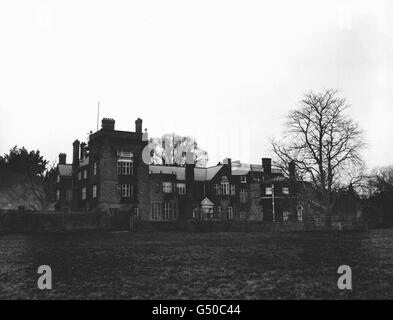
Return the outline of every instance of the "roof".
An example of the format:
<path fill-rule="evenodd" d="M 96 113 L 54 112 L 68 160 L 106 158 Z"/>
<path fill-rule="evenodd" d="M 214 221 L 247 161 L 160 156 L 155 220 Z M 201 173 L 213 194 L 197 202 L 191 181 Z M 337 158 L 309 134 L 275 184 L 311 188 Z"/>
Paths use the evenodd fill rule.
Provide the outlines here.
<path fill-rule="evenodd" d="M 291 180 L 283 176 L 276 176 L 264 181 L 264 183 L 280 182 L 286 181 L 290 181 Z"/>
<path fill-rule="evenodd" d="M 178 180 L 185 180 L 185 167 L 175 166 L 153 165 L 149 165 L 149 174 L 174 174 Z M 194 167 L 194 177 L 195 181 L 211 181 L 223 166 L 224 165 L 215 166 L 206 168 Z"/>
<path fill-rule="evenodd" d="M 215 166 L 206 168 L 195 168 L 194 171 L 194 179 L 197 181 L 208 181 L 212 180 L 219 171 L 223 166 L 224 165 L 219 165 Z"/>
<path fill-rule="evenodd" d="M 246 175 L 251 171 L 248 169 L 233 169 L 232 171 L 232 175 Z"/>
<path fill-rule="evenodd" d="M 233 162 L 232 163 L 232 175 L 247 175 L 250 171 L 257 172 L 263 172 L 263 170 L 262 165 L 256 164 L 250 164 L 242 163 L 239 161 L 235 161 Z"/>
<path fill-rule="evenodd" d="M 58 167 L 59 175 L 62 176 L 72 176 L 72 165 L 70 164 L 59 164 Z"/>
<path fill-rule="evenodd" d="M 156 165 L 149 165 L 149 173 L 152 174 L 161 174 L 159 173 L 166 174 L 175 174 L 178 180 L 185 180 L 185 167 L 174 166 Z"/>

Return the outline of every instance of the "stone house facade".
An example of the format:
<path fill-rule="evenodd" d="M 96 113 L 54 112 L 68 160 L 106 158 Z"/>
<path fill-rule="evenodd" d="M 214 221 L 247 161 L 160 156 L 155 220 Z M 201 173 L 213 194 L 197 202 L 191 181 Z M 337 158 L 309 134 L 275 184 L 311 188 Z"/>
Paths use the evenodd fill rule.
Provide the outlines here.
<path fill-rule="evenodd" d="M 61 181 L 68 181 L 65 188 L 59 181 L 58 186 L 58 208 L 69 207 L 74 211 L 87 210 L 97 210 L 105 212 L 116 210 L 126 211 L 142 220 L 155 221 L 174 221 L 194 219 L 204 220 L 288 221 L 297 219 L 295 190 L 292 186 L 291 179 L 284 176 L 282 172 L 271 168 L 271 160 L 263 157 L 261 165 L 244 165 L 237 161 L 233 163 L 228 158 L 214 166 L 205 168 L 196 167 L 192 152 L 186 154 L 186 166 L 170 165 L 150 165 L 145 156 L 150 155 L 147 132 L 142 132 L 142 120 L 138 118 L 135 122 L 135 131 L 115 131 L 115 120 L 104 118 L 100 130 L 90 134 L 88 144 L 74 140 L 72 164 L 66 164 L 64 153 L 58 167 Z"/>

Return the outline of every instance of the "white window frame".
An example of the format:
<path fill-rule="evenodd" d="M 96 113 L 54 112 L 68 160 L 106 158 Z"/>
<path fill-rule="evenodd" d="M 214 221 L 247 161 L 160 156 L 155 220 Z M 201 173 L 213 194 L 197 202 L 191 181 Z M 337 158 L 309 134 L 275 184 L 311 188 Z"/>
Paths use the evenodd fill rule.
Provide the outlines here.
<path fill-rule="evenodd" d="M 186 184 L 184 183 L 176 183 L 176 189 L 178 194 L 181 195 L 185 195 L 186 193 Z"/>
<path fill-rule="evenodd" d="M 133 175 L 133 162 L 130 160 L 119 159 L 117 163 L 117 173 L 120 175 Z"/>
<path fill-rule="evenodd" d="M 282 190 L 283 194 L 288 195 L 290 194 L 289 189 L 288 187 L 283 187 Z"/>
<path fill-rule="evenodd" d="M 162 181 L 162 189 L 163 193 L 172 193 L 173 191 L 173 183 L 168 181 L 164 181 L 163 183 Z"/>
<path fill-rule="evenodd" d="M 158 202 L 152 202 L 151 205 L 151 220 L 156 220 L 154 221 L 161 220 L 162 216 L 162 203 Z"/>
<path fill-rule="evenodd" d="M 272 188 L 273 187 L 266 187 L 265 190 L 265 194 L 268 195 L 272 195 L 272 191 L 273 193 Z"/>
<path fill-rule="evenodd" d="M 239 201 L 242 203 L 246 203 L 247 201 L 247 190 L 243 188 L 241 188 L 239 192 Z"/>
<path fill-rule="evenodd" d="M 236 195 L 236 186 L 234 185 L 232 185 L 230 186 L 231 190 L 231 195 L 234 196 Z"/>
<path fill-rule="evenodd" d="M 172 210 L 172 204 L 169 202 L 164 202 L 163 206 L 162 219 L 165 220 L 171 220 Z"/>
<path fill-rule="evenodd" d="M 247 183 L 247 177 L 245 176 L 241 176 L 241 183 Z"/>
<path fill-rule="evenodd" d="M 81 198 L 82 200 L 86 200 L 87 198 L 87 188 L 85 187 L 84 186 L 81 190 Z"/>
<path fill-rule="evenodd" d="M 227 211 L 228 209 L 228 220 L 233 220 L 233 208 L 232 206 L 228 206 Z"/>
<path fill-rule="evenodd" d="M 130 198 L 132 193 L 132 189 L 133 189 L 131 184 L 121 184 L 121 197 L 124 198 Z"/>
<path fill-rule="evenodd" d="M 117 152 L 117 156 L 124 158 L 133 158 L 133 153 L 131 151 L 119 150 Z"/>
<path fill-rule="evenodd" d="M 221 185 L 219 184 L 214 184 L 214 191 L 216 192 L 213 192 L 217 195 L 221 195 L 222 194 Z"/>
<path fill-rule="evenodd" d="M 92 190 L 92 197 L 93 199 L 97 198 L 97 185 L 93 185 Z"/>
<path fill-rule="evenodd" d="M 93 174 L 94 176 L 97 175 L 97 170 L 98 166 L 97 162 L 94 162 L 93 167 Z"/>
<path fill-rule="evenodd" d="M 224 195 L 230 195 L 230 184 L 228 179 L 227 176 L 222 176 L 221 181 L 221 194 Z"/>
<path fill-rule="evenodd" d="M 86 168 L 83 172 L 83 179 L 87 179 L 87 171 Z"/>

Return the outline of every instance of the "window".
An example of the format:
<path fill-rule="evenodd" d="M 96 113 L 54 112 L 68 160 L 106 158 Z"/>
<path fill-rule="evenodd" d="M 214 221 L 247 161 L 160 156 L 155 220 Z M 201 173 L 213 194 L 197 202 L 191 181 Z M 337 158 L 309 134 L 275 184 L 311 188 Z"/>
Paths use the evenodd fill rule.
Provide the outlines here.
<path fill-rule="evenodd" d="M 233 219 L 233 207 L 230 206 L 226 209 L 228 209 L 228 219 L 231 220 Z"/>
<path fill-rule="evenodd" d="M 283 211 L 283 220 L 284 222 L 289 221 L 290 216 L 290 212 L 288 211 Z"/>
<path fill-rule="evenodd" d="M 57 190 L 56 193 L 56 200 L 59 201 L 60 199 L 60 190 Z"/>
<path fill-rule="evenodd" d="M 216 195 L 220 195 L 221 193 L 221 189 L 219 184 L 214 184 L 214 192 Z"/>
<path fill-rule="evenodd" d="M 121 184 L 121 197 L 126 198 L 132 197 L 131 196 L 133 189 L 133 185 L 127 184 Z"/>
<path fill-rule="evenodd" d="M 82 200 L 86 200 L 86 187 L 83 187 L 81 191 L 81 194 Z"/>
<path fill-rule="evenodd" d="M 172 212 L 171 210 L 172 208 L 171 203 L 167 202 L 165 204 L 164 202 L 163 215 L 163 220 L 169 220 Z"/>
<path fill-rule="evenodd" d="M 120 175 L 133 175 L 133 162 L 129 160 L 118 160 L 117 167 L 117 173 Z"/>
<path fill-rule="evenodd" d="M 239 193 L 240 202 L 242 203 L 246 203 L 247 201 L 247 190 L 243 188 L 242 188 Z"/>
<path fill-rule="evenodd" d="M 193 210 L 193 219 L 197 219 L 198 217 L 198 210 L 199 209 L 195 208 Z"/>
<path fill-rule="evenodd" d="M 83 173 L 83 179 L 87 179 L 87 170 L 84 170 Z"/>
<path fill-rule="evenodd" d="M 177 193 L 180 195 L 182 195 L 186 194 L 186 184 L 184 183 L 177 183 L 176 185 Z"/>
<path fill-rule="evenodd" d="M 161 203 L 156 202 L 151 204 L 151 219 L 154 220 L 160 220 L 161 218 Z"/>
<path fill-rule="evenodd" d="M 245 176 L 241 176 L 241 183 L 247 183 L 247 177 Z"/>
<path fill-rule="evenodd" d="M 236 190 L 235 185 L 231 185 L 231 194 L 232 196 L 236 195 Z"/>
<path fill-rule="evenodd" d="M 57 183 L 60 183 L 60 175 L 57 175 Z"/>
<path fill-rule="evenodd" d="M 230 193 L 230 186 L 228 178 L 225 176 L 223 176 L 221 180 L 222 194 L 225 195 L 229 195 Z"/>
<path fill-rule="evenodd" d="M 97 185 L 93 185 L 92 190 L 92 198 L 97 198 Z"/>
<path fill-rule="evenodd" d="M 97 162 L 94 162 L 93 167 L 93 175 L 97 175 Z"/>
<path fill-rule="evenodd" d="M 80 170 L 78 173 L 78 180 L 81 180 L 82 178 L 82 173 Z"/>
<path fill-rule="evenodd" d="M 133 153 L 131 151 L 119 150 L 117 152 L 117 156 L 124 158 L 133 158 Z"/>
<path fill-rule="evenodd" d="M 163 182 L 162 185 L 162 189 L 164 193 L 171 193 L 172 191 L 172 182 Z"/>
<path fill-rule="evenodd" d="M 139 207 L 135 207 L 134 210 L 134 216 L 137 218 L 141 217 L 140 216 L 140 208 Z"/>
<path fill-rule="evenodd" d="M 283 187 L 282 191 L 283 189 L 283 194 L 289 195 L 289 188 L 287 187 Z"/>
<path fill-rule="evenodd" d="M 266 195 L 272 195 L 272 188 L 270 187 L 266 187 L 265 191 Z"/>

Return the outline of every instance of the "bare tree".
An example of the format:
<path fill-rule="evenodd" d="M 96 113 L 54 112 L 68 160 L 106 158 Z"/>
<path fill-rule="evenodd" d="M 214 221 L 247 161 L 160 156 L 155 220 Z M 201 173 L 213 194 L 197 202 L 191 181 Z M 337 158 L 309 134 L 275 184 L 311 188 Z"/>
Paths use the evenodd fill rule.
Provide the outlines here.
<path fill-rule="evenodd" d="M 363 134 L 357 123 L 345 113 L 348 106 L 344 98 L 338 98 L 336 90 L 329 89 L 321 93 L 307 93 L 296 108 L 287 115 L 286 128 L 283 141 L 272 140 L 272 149 L 277 158 L 277 164 L 285 166 L 291 161 L 295 161 L 299 177 L 312 182 L 321 196 L 326 216 L 326 221 L 330 224 L 331 210 L 334 204 L 331 191 L 356 178 L 353 177 L 354 169 L 363 166 L 363 161 L 359 151 L 366 146 L 363 140 Z"/>

